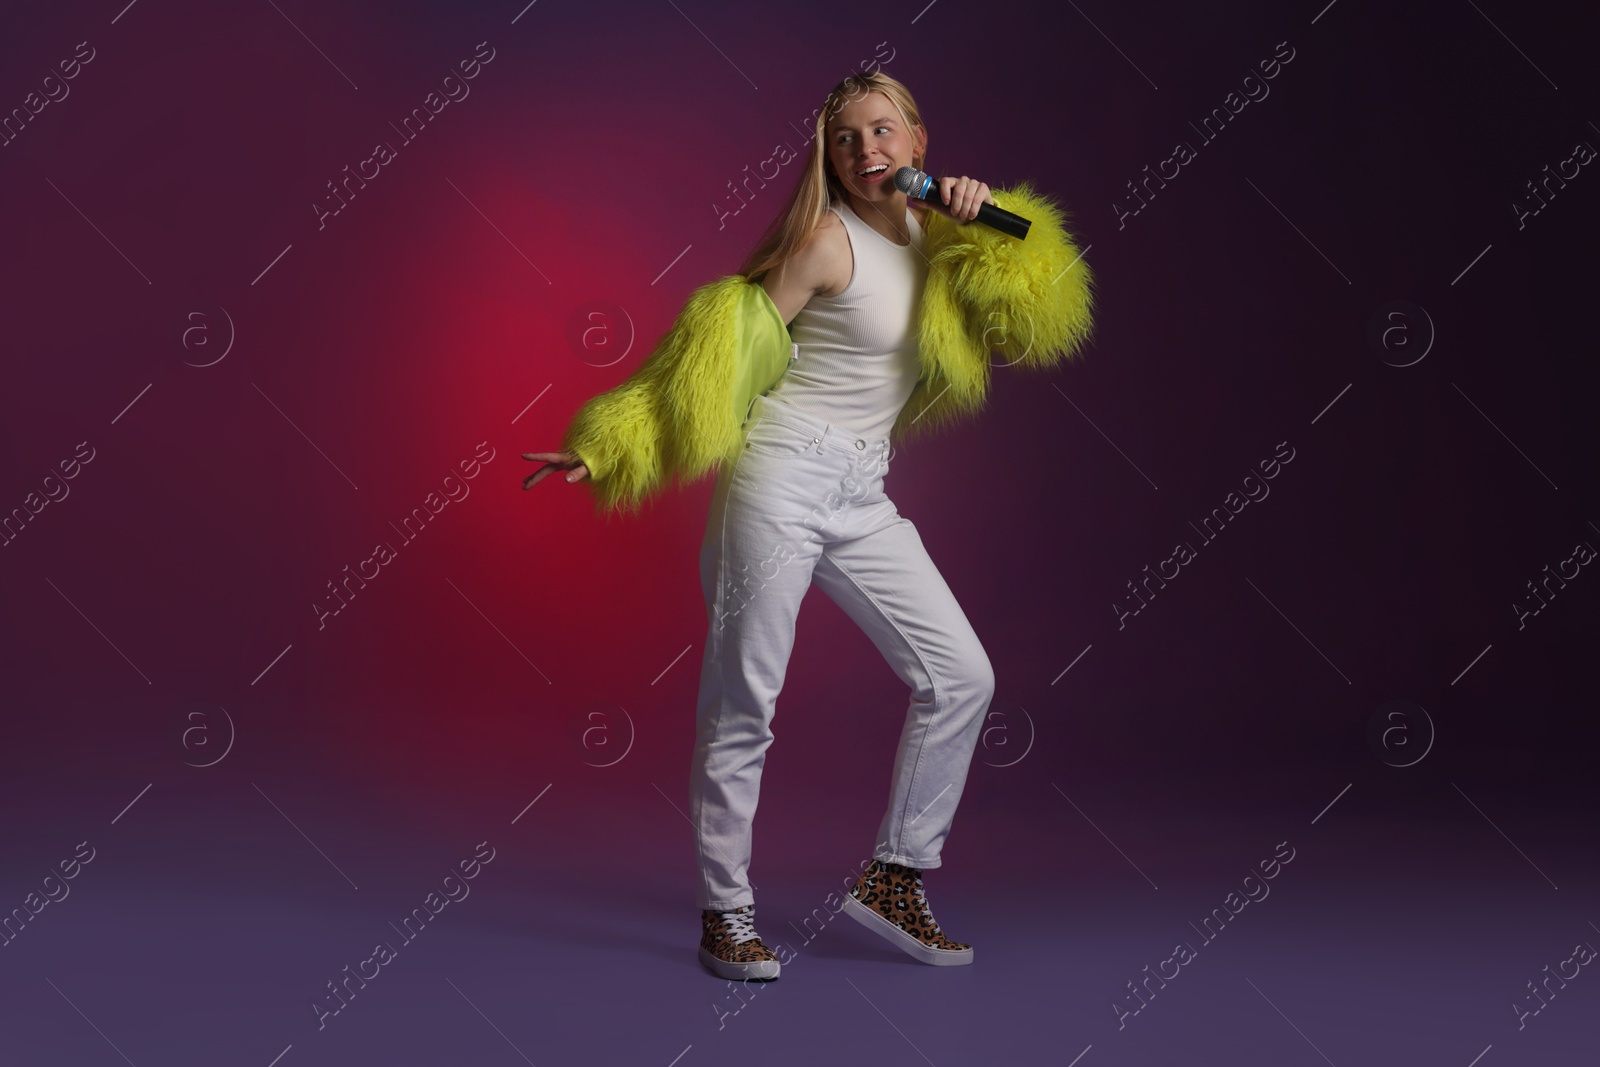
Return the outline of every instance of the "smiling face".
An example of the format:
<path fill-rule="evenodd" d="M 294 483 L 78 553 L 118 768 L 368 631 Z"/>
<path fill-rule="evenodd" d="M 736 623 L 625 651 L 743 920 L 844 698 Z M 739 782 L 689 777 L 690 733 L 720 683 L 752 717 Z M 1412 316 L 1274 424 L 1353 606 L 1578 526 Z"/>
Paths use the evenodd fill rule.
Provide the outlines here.
<path fill-rule="evenodd" d="M 882 92 L 872 91 L 847 104 L 826 124 L 827 158 L 830 168 L 852 196 L 866 202 L 882 202 L 905 196 L 894 186 L 894 175 L 901 166 L 914 166 L 913 157 L 921 155 L 926 143 L 926 134 L 919 128 L 907 128 L 899 110 Z"/>

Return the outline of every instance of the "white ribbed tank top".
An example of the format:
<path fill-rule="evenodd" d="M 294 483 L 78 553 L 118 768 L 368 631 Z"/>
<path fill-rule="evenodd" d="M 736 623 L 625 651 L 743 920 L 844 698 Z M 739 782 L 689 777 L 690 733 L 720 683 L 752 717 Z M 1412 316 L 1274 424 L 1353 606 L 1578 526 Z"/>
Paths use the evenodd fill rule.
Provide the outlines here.
<path fill-rule="evenodd" d="M 798 347 L 798 357 L 768 394 L 863 437 L 886 437 L 920 377 L 916 319 L 927 271 L 923 230 L 909 206 L 905 211 L 911 242 L 900 247 L 864 223 L 846 201 L 829 206 L 844 224 L 853 254 L 853 274 L 847 286 L 835 296 L 814 295 L 789 324 L 791 339 Z"/>

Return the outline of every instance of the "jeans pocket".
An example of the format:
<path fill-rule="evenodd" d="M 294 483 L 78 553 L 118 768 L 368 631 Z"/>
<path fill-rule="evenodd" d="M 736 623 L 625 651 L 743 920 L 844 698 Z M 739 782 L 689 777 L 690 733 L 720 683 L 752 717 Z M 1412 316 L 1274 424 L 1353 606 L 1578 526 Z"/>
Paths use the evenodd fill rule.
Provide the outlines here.
<path fill-rule="evenodd" d="M 801 455 L 817 444 L 816 438 L 808 431 L 782 423 L 770 418 L 758 417 L 747 430 L 745 444 L 749 451 L 766 456 L 789 457 Z"/>

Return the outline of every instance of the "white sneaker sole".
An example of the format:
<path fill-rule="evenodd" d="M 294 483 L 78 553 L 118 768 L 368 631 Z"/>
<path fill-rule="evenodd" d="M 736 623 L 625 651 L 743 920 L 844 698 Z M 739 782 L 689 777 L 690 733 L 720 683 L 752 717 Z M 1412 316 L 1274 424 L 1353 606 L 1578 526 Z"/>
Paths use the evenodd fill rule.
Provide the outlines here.
<path fill-rule="evenodd" d="M 843 910 L 858 922 L 921 962 L 937 966 L 956 966 L 972 964 L 974 956 L 973 949 L 949 950 L 934 948 L 902 930 L 873 909 L 851 896 L 845 896 Z"/>
<path fill-rule="evenodd" d="M 740 981 L 751 979 L 770 979 L 780 977 L 780 964 L 778 960 L 755 961 L 743 963 L 735 963 L 722 960 L 705 948 L 699 947 L 699 960 L 716 975 L 729 980 Z"/>

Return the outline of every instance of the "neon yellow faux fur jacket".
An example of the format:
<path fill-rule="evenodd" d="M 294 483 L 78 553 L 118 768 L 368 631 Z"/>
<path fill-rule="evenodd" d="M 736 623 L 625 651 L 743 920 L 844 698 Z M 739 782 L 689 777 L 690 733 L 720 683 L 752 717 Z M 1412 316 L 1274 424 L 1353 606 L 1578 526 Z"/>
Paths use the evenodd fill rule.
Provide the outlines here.
<path fill-rule="evenodd" d="M 959 224 L 934 210 L 927 217 L 924 252 L 930 262 L 916 324 L 922 374 L 890 431 L 895 443 L 979 411 L 986 402 L 992 352 L 1002 357 L 996 364 L 1045 369 L 1078 354 L 1092 332 L 1093 276 L 1063 224 L 1064 212 L 1025 182 L 1010 189 L 991 189 L 995 204 L 1033 221 L 1024 241 L 977 223 Z M 597 509 L 632 511 L 673 477 L 686 484 L 735 457 L 742 446 L 742 428 L 752 398 L 774 386 L 790 364 L 791 346 L 786 325 L 763 288 L 735 273 L 697 289 L 649 358 L 623 383 L 587 401 L 570 421 L 561 446 L 581 458 L 593 483 Z"/>

